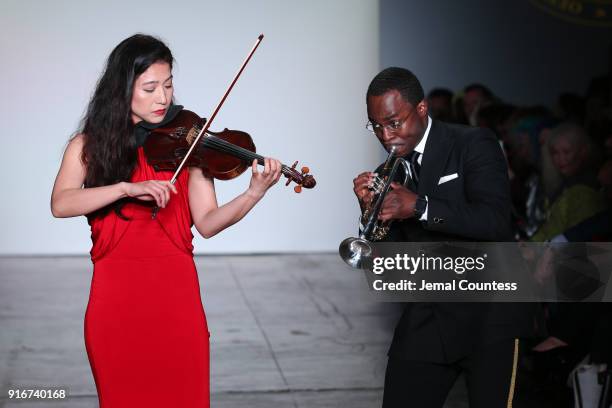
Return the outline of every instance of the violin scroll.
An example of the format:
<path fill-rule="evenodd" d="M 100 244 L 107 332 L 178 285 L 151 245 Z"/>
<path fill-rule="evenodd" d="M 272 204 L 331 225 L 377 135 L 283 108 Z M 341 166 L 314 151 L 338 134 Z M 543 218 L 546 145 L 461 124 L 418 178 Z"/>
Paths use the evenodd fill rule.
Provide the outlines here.
<path fill-rule="evenodd" d="M 313 176 L 309 174 L 309 168 L 304 165 L 301 169 L 301 173 L 295 169 L 297 165 L 298 161 L 295 161 L 291 167 L 284 166 L 283 173 L 287 179 L 285 186 L 287 186 L 293 181 L 297 184 L 294 188 L 295 193 L 301 193 L 302 187 L 310 189 L 316 185 L 316 181 Z"/>

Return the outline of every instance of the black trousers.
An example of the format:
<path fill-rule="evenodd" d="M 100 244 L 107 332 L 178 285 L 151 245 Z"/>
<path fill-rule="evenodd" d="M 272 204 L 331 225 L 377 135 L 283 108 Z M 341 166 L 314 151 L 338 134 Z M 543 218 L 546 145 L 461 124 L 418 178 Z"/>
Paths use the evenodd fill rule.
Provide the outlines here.
<path fill-rule="evenodd" d="M 467 385 L 469 404 L 470 408 L 503 408 L 512 407 L 512 401 L 514 394 L 518 356 L 518 339 L 512 339 L 484 347 L 476 352 L 456 362 L 449 364 L 439 364 L 390 358 L 387 367 L 383 403 L 383 408 L 442 408 L 448 394 L 460 373 L 464 373 Z"/>

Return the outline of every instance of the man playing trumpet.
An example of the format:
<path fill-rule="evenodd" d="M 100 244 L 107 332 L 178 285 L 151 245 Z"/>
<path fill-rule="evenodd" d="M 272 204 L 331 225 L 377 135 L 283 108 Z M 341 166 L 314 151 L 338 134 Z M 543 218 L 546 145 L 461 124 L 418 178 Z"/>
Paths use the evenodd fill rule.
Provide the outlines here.
<path fill-rule="evenodd" d="M 410 162 L 410 188 L 394 182 L 385 197 L 378 218 L 382 221 L 392 221 L 387 240 L 408 242 L 459 241 L 512 241 L 510 222 L 511 201 L 505 160 L 495 135 L 484 129 L 448 124 L 430 119 L 421 83 L 410 71 L 400 68 L 388 68 L 379 73 L 371 82 L 367 91 L 368 129 L 372 131 L 386 150 Z M 471 408 L 490 408 L 511 406 L 514 393 L 519 338 L 532 332 L 530 305 L 469 303 L 408 303 L 398 324 L 388 355 L 383 407 L 442 407 L 449 391 L 460 373 L 465 373 Z M 354 191 L 363 210 L 370 205 L 373 197 L 371 186 L 378 182 L 373 172 L 364 172 L 354 179 Z"/>

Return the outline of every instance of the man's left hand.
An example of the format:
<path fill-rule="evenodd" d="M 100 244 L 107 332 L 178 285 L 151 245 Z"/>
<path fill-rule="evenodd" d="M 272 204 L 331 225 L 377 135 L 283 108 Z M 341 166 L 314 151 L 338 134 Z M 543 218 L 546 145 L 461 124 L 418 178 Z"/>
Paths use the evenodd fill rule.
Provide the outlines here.
<path fill-rule="evenodd" d="M 414 212 L 417 196 L 416 194 L 397 182 L 391 182 L 390 190 L 386 195 L 378 218 L 383 221 L 394 219 L 406 219 L 414 216 Z"/>

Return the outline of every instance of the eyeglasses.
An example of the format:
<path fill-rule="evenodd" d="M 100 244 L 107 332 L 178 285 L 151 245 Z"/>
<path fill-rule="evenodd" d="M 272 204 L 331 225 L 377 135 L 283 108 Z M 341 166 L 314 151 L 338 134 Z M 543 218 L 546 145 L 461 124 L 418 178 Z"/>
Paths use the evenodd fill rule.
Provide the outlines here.
<path fill-rule="evenodd" d="M 394 120 L 384 125 L 379 124 L 375 122 L 368 121 L 365 126 L 367 130 L 373 133 L 377 134 L 382 133 L 383 128 L 386 128 L 389 132 L 393 133 L 397 132 L 414 112 L 414 108 L 408 115 L 407 117 L 402 120 Z"/>
<path fill-rule="evenodd" d="M 404 121 L 395 120 L 387 124 L 383 125 L 374 122 L 368 121 L 365 126 L 367 130 L 373 133 L 381 133 L 384 127 L 390 132 L 395 132 L 399 130 L 403 125 Z"/>

